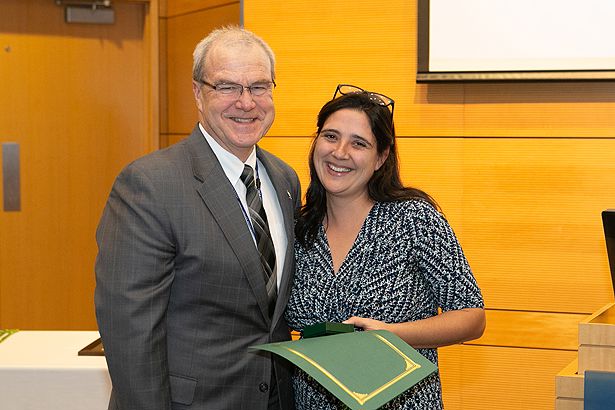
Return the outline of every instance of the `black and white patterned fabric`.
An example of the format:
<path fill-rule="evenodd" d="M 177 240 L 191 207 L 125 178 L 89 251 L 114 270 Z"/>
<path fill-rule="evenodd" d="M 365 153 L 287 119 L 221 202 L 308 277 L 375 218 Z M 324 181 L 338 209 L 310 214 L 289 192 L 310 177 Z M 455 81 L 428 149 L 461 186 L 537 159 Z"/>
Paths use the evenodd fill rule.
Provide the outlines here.
<path fill-rule="evenodd" d="M 334 273 L 331 256 L 324 228 L 320 227 L 316 243 L 307 249 L 296 243 L 295 248 L 297 263 L 294 285 L 285 316 L 291 328 L 301 331 L 305 326 L 324 321 L 340 322 L 352 316 L 367 317 L 391 323 L 420 320 L 436 315 L 439 307 L 444 311 L 484 306 L 482 296 L 458 241 L 448 222 L 429 204 L 421 200 L 376 203 L 369 213 L 355 241 L 338 272 Z M 436 372 L 382 408 L 388 409 L 443 409 L 439 376 Z M 297 409 L 342 409 L 346 407 L 306 374 L 298 370 L 293 381 Z M 437 349 L 416 349 L 422 354 L 437 365 Z"/>

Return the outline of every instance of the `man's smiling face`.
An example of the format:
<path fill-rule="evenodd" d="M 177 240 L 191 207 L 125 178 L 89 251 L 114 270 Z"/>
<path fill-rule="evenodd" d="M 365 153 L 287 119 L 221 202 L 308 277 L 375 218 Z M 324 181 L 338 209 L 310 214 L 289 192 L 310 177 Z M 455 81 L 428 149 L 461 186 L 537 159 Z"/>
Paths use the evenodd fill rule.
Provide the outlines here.
<path fill-rule="evenodd" d="M 272 125 L 275 115 L 272 92 L 268 91 L 262 96 L 253 96 L 249 90 L 244 88 L 243 92 L 239 98 L 221 94 L 207 85 L 194 81 L 193 87 L 201 123 L 206 131 L 225 149 L 244 161 L 252 151 L 252 147 L 261 139 Z M 238 42 L 234 43 L 215 45 L 209 52 L 205 66 L 205 77 L 201 79 L 213 85 L 233 83 L 248 86 L 258 83 L 272 83 L 271 63 L 265 51 L 257 45 L 248 45 Z"/>

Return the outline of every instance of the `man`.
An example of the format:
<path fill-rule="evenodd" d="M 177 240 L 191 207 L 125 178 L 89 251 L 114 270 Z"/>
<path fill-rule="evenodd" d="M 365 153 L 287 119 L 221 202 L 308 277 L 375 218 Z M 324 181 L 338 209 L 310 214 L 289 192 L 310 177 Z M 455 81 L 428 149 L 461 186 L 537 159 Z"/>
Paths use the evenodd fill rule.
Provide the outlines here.
<path fill-rule="evenodd" d="M 236 26 L 216 30 L 198 44 L 194 52 L 193 89 L 200 120 L 187 140 L 137 160 L 121 172 L 114 184 L 97 231 L 99 252 L 96 263 L 96 313 L 113 386 L 110 409 L 129 410 L 154 409 L 255 410 L 292 408 L 289 364 L 263 353 L 248 351 L 249 346 L 290 339 L 283 313 L 289 294 L 294 268 L 293 241 L 293 213 L 300 204 L 300 188 L 296 173 L 282 161 L 256 146 L 273 122 L 274 55 L 268 45 L 255 35 Z M 254 203 L 265 209 L 264 217 L 255 216 Z"/>

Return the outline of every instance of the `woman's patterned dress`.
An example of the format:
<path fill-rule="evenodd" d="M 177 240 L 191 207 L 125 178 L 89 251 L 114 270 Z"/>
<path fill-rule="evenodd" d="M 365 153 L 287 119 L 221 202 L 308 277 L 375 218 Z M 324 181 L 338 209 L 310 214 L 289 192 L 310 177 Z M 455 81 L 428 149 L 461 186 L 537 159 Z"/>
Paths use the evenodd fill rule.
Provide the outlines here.
<path fill-rule="evenodd" d="M 397 202 L 380 202 L 375 204 L 369 213 L 356 239 L 338 272 L 334 273 L 331 256 L 324 227 L 320 227 L 315 244 L 308 248 L 295 244 L 297 267 L 292 291 L 286 314 L 290 328 L 301 331 L 305 326 L 324 321 L 341 322 L 352 316 L 367 317 L 391 323 L 420 320 L 436 315 L 439 307 L 444 311 L 484 306 L 481 293 L 454 233 L 444 217 L 422 199 Z M 389 409 L 439 409 L 443 408 L 439 376 L 436 372 L 382 408 Z M 306 374 L 298 369 L 293 380 L 297 410 L 312 409 L 341 409 L 346 407 Z M 420 353 L 437 365 L 437 349 L 417 349 Z"/>

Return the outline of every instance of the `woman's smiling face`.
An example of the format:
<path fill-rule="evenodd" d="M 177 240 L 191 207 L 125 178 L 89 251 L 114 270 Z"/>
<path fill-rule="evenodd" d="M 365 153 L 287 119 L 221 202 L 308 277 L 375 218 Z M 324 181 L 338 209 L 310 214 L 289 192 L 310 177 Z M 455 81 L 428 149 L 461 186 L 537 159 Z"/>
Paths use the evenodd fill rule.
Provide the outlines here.
<path fill-rule="evenodd" d="M 376 139 L 371 129 L 368 117 L 363 111 L 352 109 L 342 109 L 330 115 L 326 120 L 316 140 L 313 155 L 314 166 L 317 174 L 328 195 L 340 197 L 356 198 L 367 195 L 367 185 L 373 174 L 382 165 L 387 155 L 379 155 L 376 146 Z"/>

